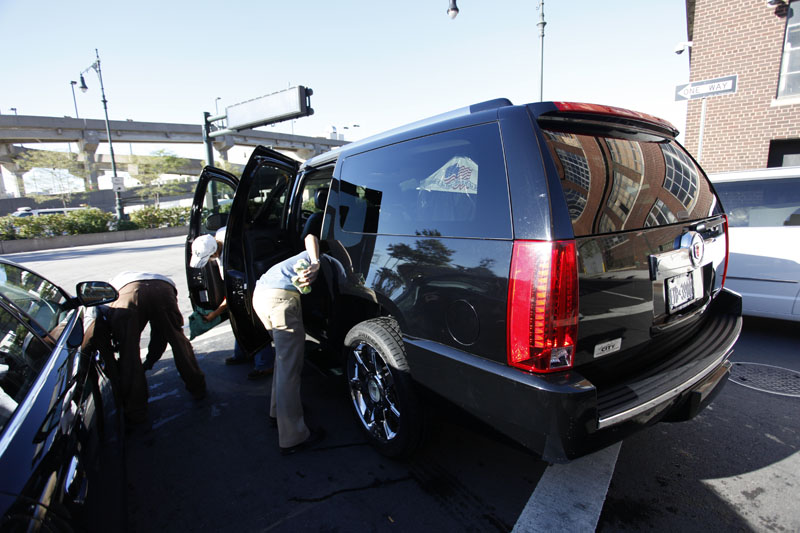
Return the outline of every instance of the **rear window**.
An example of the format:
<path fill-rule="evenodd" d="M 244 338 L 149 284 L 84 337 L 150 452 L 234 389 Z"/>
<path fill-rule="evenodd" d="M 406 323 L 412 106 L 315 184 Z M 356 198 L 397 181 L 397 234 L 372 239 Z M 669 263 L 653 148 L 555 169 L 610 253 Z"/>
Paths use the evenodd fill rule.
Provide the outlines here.
<path fill-rule="evenodd" d="M 714 187 L 719 195 L 725 210 L 728 215 L 729 225 L 733 227 L 757 227 L 800 226 L 800 178 L 790 178 L 788 179 L 754 180 L 722 182 L 714 182 Z"/>
<path fill-rule="evenodd" d="M 718 207 L 715 196 L 703 174 L 682 147 L 674 142 L 652 142 L 544 129 L 546 142 L 557 169 L 575 235 L 580 236 L 609 233 L 668 225 L 682 221 L 701 219 L 717 213 Z"/>

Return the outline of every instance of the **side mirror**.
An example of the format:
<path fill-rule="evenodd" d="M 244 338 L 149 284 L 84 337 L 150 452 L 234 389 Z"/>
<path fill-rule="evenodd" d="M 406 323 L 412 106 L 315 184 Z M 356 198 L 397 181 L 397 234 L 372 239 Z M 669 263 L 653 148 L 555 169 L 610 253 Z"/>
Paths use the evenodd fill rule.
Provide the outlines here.
<path fill-rule="evenodd" d="M 76 292 L 77 298 L 81 305 L 86 306 L 95 306 L 112 302 L 116 300 L 119 296 L 117 291 L 113 286 L 106 282 L 98 281 L 87 281 L 76 284 Z"/>

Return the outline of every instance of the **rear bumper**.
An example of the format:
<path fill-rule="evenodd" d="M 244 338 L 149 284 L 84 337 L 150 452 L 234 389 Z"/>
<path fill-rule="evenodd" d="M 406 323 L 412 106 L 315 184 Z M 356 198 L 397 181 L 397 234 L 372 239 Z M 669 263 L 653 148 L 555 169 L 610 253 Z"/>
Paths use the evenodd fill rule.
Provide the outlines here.
<path fill-rule="evenodd" d="M 632 379 L 601 390 L 577 371 L 551 375 L 533 375 L 435 343 L 406 338 L 405 343 L 412 374 L 417 381 L 449 399 L 550 462 L 565 462 L 609 445 L 646 426 L 662 420 L 677 421 L 690 419 L 703 409 L 721 389 L 727 380 L 729 364 L 727 360 L 741 331 L 741 297 L 724 289 L 709 306 L 704 324 L 690 342 L 681 347 L 664 363 Z"/>

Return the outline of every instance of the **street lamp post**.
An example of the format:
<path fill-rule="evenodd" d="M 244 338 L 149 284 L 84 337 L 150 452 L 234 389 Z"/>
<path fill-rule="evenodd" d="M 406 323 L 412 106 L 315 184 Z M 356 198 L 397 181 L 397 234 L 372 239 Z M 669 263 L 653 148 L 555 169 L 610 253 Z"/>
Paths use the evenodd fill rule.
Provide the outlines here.
<path fill-rule="evenodd" d="M 107 100 L 105 95 L 101 69 L 101 65 L 98 51 L 96 48 L 96 61 L 80 73 L 80 80 L 81 84 L 80 89 L 85 93 L 88 89 L 83 74 L 87 72 L 91 69 L 95 70 L 98 76 L 101 88 L 102 101 L 104 108 L 107 137 L 112 165 L 112 185 L 117 181 L 117 171 L 112 142 L 107 107 Z M 120 192 L 114 186 L 116 219 L 119 221 L 123 220 L 124 216 Z"/>
<path fill-rule="evenodd" d="M 77 81 L 70 81 L 70 82 L 74 104 L 76 115 L 76 119 L 78 119 L 79 118 L 77 104 L 75 93 L 75 86 L 77 83 Z"/>
<path fill-rule="evenodd" d="M 544 44 L 545 28 L 546 24 L 543 9 L 544 1 L 540 0 L 538 9 L 540 13 L 540 17 L 537 26 L 540 31 L 540 95 L 539 100 L 543 102 L 543 73 L 544 51 Z"/>

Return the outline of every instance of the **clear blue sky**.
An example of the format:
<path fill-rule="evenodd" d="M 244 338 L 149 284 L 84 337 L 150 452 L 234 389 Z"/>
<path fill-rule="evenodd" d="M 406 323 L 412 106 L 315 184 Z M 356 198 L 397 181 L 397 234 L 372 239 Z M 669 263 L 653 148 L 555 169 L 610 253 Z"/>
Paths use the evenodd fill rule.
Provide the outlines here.
<path fill-rule="evenodd" d="M 271 1 L 141 0 L 134 2 L 0 0 L 0 46 L 3 52 L 0 113 L 53 116 L 75 115 L 70 82 L 95 60 L 95 48 L 99 48 L 110 118 L 201 124 L 203 111 L 213 111 L 217 96 L 221 107 L 297 85 L 313 88 L 312 104 L 316 115 L 295 121 L 294 133 L 327 136 L 331 126 L 361 125 L 346 136 L 351 141 L 438 113 L 493 98 L 506 97 L 518 104 L 539 100 L 539 48 L 537 0 L 459 0 L 460 15 L 453 21 L 446 16 L 447 0 L 363 1 Z M 686 40 L 685 0 L 547 0 L 544 7 L 547 24 L 545 40 L 544 99 L 594 102 L 626 107 L 660 116 L 684 130 L 686 105 L 674 101 L 674 86 L 688 81 L 688 56 L 672 53 L 676 43 Z M 89 92 L 75 91 L 80 118 L 103 118 L 97 75 L 92 70 L 85 75 Z M 290 132 L 292 127 L 286 123 L 275 130 Z"/>

